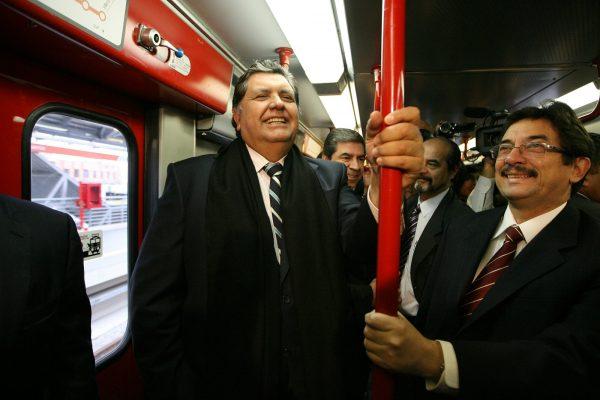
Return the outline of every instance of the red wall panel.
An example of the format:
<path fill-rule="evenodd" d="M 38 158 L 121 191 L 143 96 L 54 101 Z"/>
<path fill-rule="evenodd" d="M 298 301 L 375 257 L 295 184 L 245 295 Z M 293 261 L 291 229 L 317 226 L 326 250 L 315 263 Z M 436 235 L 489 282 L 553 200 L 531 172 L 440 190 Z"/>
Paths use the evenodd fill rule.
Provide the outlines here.
<path fill-rule="evenodd" d="M 6 42 L 14 51 L 70 71 L 75 74 L 106 84 L 126 93 L 130 93 L 147 100 L 168 103 L 188 109 L 200 108 L 220 113 L 226 112 L 233 69 L 232 65 L 160 0 L 130 0 L 126 22 L 124 39 L 122 48 L 117 48 L 70 22 L 29 1 L 23 0 L 5 0 L 6 4 L 0 4 L 0 31 L 4 37 L 15 38 Z M 188 76 L 182 75 L 136 44 L 136 28 L 140 23 L 158 30 L 162 36 L 178 47 L 182 48 L 191 61 L 191 70 Z"/>

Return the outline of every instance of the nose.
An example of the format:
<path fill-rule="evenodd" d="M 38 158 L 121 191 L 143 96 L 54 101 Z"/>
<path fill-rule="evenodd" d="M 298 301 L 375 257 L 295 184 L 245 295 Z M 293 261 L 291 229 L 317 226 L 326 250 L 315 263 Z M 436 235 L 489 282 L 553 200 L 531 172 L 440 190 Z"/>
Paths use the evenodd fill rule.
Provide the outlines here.
<path fill-rule="evenodd" d="M 352 158 L 349 163 L 348 168 L 359 171 L 361 164 L 357 158 Z"/>
<path fill-rule="evenodd" d="M 278 95 L 274 95 L 269 105 L 270 108 L 273 109 L 279 109 L 277 110 L 283 109 L 284 105 L 284 103 L 280 96 Z"/>
<path fill-rule="evenodd" d="M 510 165 L 518 163 L 523 163 L 525 160 L 523 156 L 519 147 L 514 147 L 505 157 L 503 162 Z"/>

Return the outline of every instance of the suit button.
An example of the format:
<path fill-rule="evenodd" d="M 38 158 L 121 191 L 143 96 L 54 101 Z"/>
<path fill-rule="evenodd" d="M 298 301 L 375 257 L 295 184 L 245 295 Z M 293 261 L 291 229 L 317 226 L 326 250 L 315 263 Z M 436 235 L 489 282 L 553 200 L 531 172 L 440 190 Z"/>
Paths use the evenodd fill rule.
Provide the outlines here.
<path fill-rule="evenodd" d="M 282 298 L 284 304 L 290 304 L 291 302 L 291 297 L 288 295 L 283 295 Z"/>
<path fill-rule="evenodd" d="M 284 356 L 286 357 L 289 356 L 289 348 L 287 347 L 283 347 L 282 351 Z"/>

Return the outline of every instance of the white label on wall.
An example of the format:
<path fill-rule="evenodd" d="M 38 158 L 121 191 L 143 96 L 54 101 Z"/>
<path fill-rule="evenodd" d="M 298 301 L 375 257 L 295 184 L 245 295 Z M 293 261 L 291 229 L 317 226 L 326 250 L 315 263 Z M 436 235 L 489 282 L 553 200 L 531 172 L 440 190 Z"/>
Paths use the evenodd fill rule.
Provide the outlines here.
<path fill-rule="evenodd" d="M 49 11 L 63 19 L 75 24 L 92 34 L 108 42 L 117 47 L 122 47 L 128 4 L 128 0 L 29 0 L 38 4 Z"/>
<path fill-rule="evenodd" d="M 102 230 L 93 231 L 78 232 L 82 243 L 82 247 L 84 260 L 90 260 L 88 259 L 98 258 L 102 256 L 102 249 L 103 245 L 102 240 Z"/>
<path fill-rule="evenodd" d="M 170 67 L 185 76 L 188 76 L 191 70 L 191 62 L 189 58 L 185 54 L 180 58 L 176 57 L 173 51 L 170 49 L 170 55 L 168 63 Z"/>

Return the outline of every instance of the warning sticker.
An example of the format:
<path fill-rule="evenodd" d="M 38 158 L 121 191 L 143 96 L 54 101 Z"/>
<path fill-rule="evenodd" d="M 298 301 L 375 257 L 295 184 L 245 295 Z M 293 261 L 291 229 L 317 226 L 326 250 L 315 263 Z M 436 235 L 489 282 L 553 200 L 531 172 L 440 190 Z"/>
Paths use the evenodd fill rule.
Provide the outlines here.
<path fill-rule="evenodd" d="M 100 230 L 95 231 L 79 232 L 81 240 L 84 260 L 102 257 L 102 231 Z"/>

